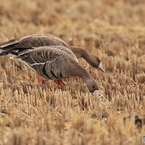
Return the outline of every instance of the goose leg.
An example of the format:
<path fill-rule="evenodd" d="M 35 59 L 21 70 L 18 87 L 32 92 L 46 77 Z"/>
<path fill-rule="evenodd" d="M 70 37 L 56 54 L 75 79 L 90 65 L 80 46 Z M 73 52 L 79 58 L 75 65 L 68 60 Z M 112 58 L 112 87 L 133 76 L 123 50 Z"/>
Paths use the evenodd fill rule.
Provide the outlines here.
<path fill-rule="evenodd" d="M 50 85 L 48 82 L 44 81 L 43 82 L 40 76 L 41 75 L 36 74 L 38 82 L 38 83 L 43 84 L 45 84 L 48 88 Z"/>
<path fill-rule="evenodd" d="M 40 75 L 36 74 L 38 82 L 38 83 L 43 84 L 43 83 L 47 86 L 51 86 L 50 85 L 48 82 L 44 81 L 43 82 L 41 78 Z M 66 82 L 62 81 L 64 80 L 58 79 L 60 80 L 55 80 L 53 81 L 59 85 L 66 85 Z"/>
<path fill-rule="evenodd" d="M 38 82 L 38 83 L 42 84 L 42 80 L 40 76 L 41 75 L 36 74 Z"/>
<path fill-rule="evenodd" d="M 60 80 L 55 80 L 53 81 L 59 85 L 66 85 L 66 82 L 62 81 L 64 80 L 58 79 Z"/>
<path fill-rule="evenodd" d="M 44 82 L 44 84 L 48 87 L 51 85 L 47 82 Z"/>

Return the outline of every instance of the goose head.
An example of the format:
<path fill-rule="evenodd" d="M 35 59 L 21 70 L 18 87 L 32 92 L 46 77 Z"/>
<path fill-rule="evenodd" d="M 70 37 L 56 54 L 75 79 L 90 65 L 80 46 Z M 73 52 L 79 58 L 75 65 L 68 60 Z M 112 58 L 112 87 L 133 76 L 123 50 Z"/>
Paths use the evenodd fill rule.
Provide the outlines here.
<path fill-rule="evenodd" d="M 92 78 L 87 80 L 85 81 L 87 82 L 85 82 L 88 89 L 93 95 L 98 96 L 98 86 L 96 81 Z"/>
<path fill-rule="evenodd" d="M 96 56 L 92 54 L 91 58 L 92 66 L 96 68 L 102 70 L 100 71 L 105 72 L 104 68 L 102 67 L 102 63 L 100 59 Z"/>

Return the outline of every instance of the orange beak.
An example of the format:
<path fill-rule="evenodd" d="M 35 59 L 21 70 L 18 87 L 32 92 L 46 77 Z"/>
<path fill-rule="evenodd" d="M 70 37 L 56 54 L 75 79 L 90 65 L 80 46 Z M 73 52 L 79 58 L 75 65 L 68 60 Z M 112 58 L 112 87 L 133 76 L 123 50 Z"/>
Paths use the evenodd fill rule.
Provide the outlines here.
<path fill-rule="evenodd" d="M 99 68 L 102 72 L 106 72 L 105 71 L 102 66 L 102 62 L 101 61 L 98 67 L 98 70 Z"/>

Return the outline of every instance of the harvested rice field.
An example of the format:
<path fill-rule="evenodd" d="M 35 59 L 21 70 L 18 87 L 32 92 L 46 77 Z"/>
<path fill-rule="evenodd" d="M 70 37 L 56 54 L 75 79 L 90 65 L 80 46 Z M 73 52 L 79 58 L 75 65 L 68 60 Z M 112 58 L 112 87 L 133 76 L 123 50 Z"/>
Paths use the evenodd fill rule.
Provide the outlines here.
<path fill-rule="evenodd" d="M 99 96 L 95 97 L 90 93 L 80 77 L 72 77 L 64 79 L 67 85 L 58 85 L 52 80 L 49 81 L 50 87 L 38 83 L 35 72 L 22 63 L 12 59 L 8 56 L 1 56 L 0 61 L 0 145 L 143 145 L 142 136 L 145 135 L 145 44 L 145 0 L 30 0 L 21 1 L 19 0 L 8 0 L 0 3 L 0 42 L 3 42 L 33 34 L 52 34 L 62 39 L 71 46 L 79 46 L 96 55 L 102 60 L 102 64 L 106 72 L 104 74 L 99 70 L 92 67 L 83 59 L 79 59 L 79 64 L 85 68 L 97 82 L 99 87 Z"/>

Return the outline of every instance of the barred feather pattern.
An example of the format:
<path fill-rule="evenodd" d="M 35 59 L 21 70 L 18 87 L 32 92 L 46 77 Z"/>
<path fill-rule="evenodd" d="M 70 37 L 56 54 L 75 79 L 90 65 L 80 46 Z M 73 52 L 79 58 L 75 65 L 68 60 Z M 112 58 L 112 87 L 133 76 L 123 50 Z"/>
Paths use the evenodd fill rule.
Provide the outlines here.
<path fill-rule="evenodd" d="M 62 49 L 66 49 L 68 48 L 61 47 L 61 49 L 54 49 L 54 47 L 52 46 L 50 47 L 44 47 L 46 48 L 40 47 L 38 48 L 30 51 L 29 53 L 24 54 L 14 58 L 20 60 L 23 62 L 33 69 L 41 76 L 45 79 L 52 79 L 52 80 L 64 78 L 69 76 L 70 75 L 68 71 L 68 68 L 70 68 L 72 64 L 78 64 L 78 61 L 76 57 L 73 53 L 70 55 L 69 55 Z"/>

